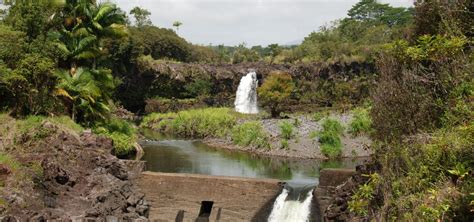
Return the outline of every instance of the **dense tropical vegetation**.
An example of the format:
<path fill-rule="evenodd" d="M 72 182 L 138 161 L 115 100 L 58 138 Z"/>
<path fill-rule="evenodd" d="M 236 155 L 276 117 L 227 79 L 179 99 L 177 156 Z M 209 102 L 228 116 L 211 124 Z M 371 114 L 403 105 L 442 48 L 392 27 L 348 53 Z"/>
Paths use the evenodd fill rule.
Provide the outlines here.
<path fill-rule="evenodd" d="M 230 87 L 209 74 L 189 69 L 186 75 L 167 76 L 149 74 L 162 64 L 209 65 L 243 64 L 251 62 L 284 67 L 293 65 L 301 75 L 295 76 L 285 72 L 272 72 L 266 76 L 258 90 L 260 103 L 275 118 L 297 104 L 353 110 L 353 117 L 346 130 L 337 120 L 329 118 L 327 113 L 311 110 L 314 122 L 322 122 L 322 129 L 313 133 L 313 139 L 321 144 L 321 153 L 330 158 L 339 158 L 342 152 L 341 136 L 347 131 L 354 136 L 367 135 L 373 139 L 374 164 L 376 168 L 353 194 L 348 204 L 352 216 L 367 219 L 419 221 L 443 221 L 447 220 L 472 221 L 474 208 L 474 68 L 473 63 L 474 11 L 472 1 L 424 1 L 411 8 L 394 7 L 371 0 L 362 0 L 350 9 L 347 17 L 334 22 L 307 36 L 300 45 L 292 46 L 269 45 L 248 47 L 243 43 L 237 46 L 204 46 L 191 44 L 177 34 L 181 22 L 175 22 L 176 30 L 157 27 L 151 23 L 149 10 L 136 7 L 128 13 L 109 2 L 99 3 L 94 0 L 18 0 L 5 1 L 9 8 L 0 12 L 0 126 L 4 127 L 17 119 L 13 138 L 19 139 L 31 129 L 38 129 L 39 134 L 29 135 L 42 139 L 41 124 L 45 121 L 54 122 L 78 133 L 89 127 L 92 132 L 113 139 L 117 156 L 126 156 L 133 152 L 139 136 L 132 119 L 121 118 L 122 105 L 140 114 L 144 111 L 151 113 L 143 119 L 141 126 L 181 136 L 200 138 L 211 137 L 220 138 L 229 137 L 236 145 L 269 148 L 269 137 L 256 120 L 267 117 L 244 117 L 226 108 L 195 109 L 182 111 L 177 107 L 194 108 L 216 104 L 218 90 L 229 91 Z M 297 139 L 294 128 L 298 124 L 284 121 L 278 124 L 281 148 L 289 149 L 289 141 Z M 0 162 L 16 166 L 14 158 L 7 154 L 0 153 Z M 135 92 L 139 81 L 149 84 L 145 91 Z M 359 67 L 357 75 L 350 70 L 343 76 L 344 67 Z M 174 106 L 166 111 L 173 112 L 152 113 L 166 106 Z M 318 76 L 311 74 L 315 63 L 318 68 Z M 0 135 L 7 134 L 8 130 L 0 129 Z M 249 120 L 240 125 L 239 119 Z"/>

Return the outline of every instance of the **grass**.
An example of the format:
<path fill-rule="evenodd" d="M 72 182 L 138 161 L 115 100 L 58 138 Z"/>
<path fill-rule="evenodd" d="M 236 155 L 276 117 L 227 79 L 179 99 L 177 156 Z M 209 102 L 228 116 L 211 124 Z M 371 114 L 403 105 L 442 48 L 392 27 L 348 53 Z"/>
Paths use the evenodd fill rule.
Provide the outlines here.
<path fill-rule="evenodd" d="M 327 111 L 319 111 L 321 112 L 317 112 L 313 114 L 313 120 L 317 122 L 318 122 L 324 118 L 328 116 L 329 116 L 329 112 Z"/>
<path fill-rule="evenodd" d="M 202 138 L 210 136 L 215 137 L 224 137 L 229 134 L 236 123 L 237 118 L 235 113 L 231 109 L 225 108 L 206 108 L 204 109 L 197 109 L 182 111 L 175 113 L 167 113 L 163 114 L 153 113 L 145 117 L 141 125 L 142 127 L 151 128 L 166 133 L 195 138 Z"/>
<path fill-rule="evenodd" d="M 279 125 L 280 130 L 280 134 L 282 138 L 288 140 L 292 139 L 295 135 L 294 125 L 287 121 L 282 121 Z"/>
<path fill-rule="evenodd" d="M 22 135 L 26 135 L 30 136 L 35 140 L 45 138 L 53 134 L 56 131 L 52 128 L 42 126 L 45 122 L 49 122 L 53 124 L 60 129 L 66 131 L 73 133 L 79 133 L 83 131 L 82 127 L 74 122 L 67 116 L 46 117 L 42 116 L 28 116 L 22 119 L 17 119 L 10 117 L 7 113 L 2 113 L 0 116 L 0 136 L 5 142 L 10 141 L 11 145 L 19 140 Z"/>
<path fill-rule="evenodd" d="M 280 142 L 281 148 L 284 149 L 289 149 L 289 143 L 287 139 L 282 139 Z"/>
<path fill-rule="evenodd" d="M 344 128 L 339 121 L 335 119 L 328 118 L 323 121 L 322 127 L 322 131 L 318 132 L 311 132 L 311 138 L 318 138 L 318 140 L 321 144 L 321 153 L 327 157 L 331 159 L 337 158 L 341 156 L 342 152 L 342 147 L 341 136 L 344 132 Z"/>
<path fill-rule="evenodd" d="M 358 108 L 352 111 L 353 115 L 353 119 L 349 125 L 349 131 L 352 135 L 357 136 L 363 134 L 369 134 L 372 130 L 372 121 L 369 114 L 369 109 Z"/>
<path fill-rule="evenodd" d="M 239 145 L 246 146 L 251 145 L 255 146 L 259 148 L 270 148 L 270 145 L 268 141 L 268 136 L 261 126 L 260 122 L 256 121 L 250 121 L 234 127 L 232 131 L 232 139 L 234 143 Z"/>
<path fill-rule="evenodd" d="M 0 152 L 0 164 L 7 166 L 10 169 L 14 171 L 14 170 L 18 170 L 21 166 L 19 162 L 14 159 L 14 158 L 7 154 L 2 152 Z"/>

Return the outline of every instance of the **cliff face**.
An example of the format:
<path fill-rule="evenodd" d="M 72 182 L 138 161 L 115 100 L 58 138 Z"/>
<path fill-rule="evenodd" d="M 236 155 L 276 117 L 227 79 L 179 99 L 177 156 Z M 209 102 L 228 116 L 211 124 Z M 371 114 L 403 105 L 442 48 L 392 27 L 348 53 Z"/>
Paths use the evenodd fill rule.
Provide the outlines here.
<path fill-rule="evenodd" d="M 121 99 L 126 108 L 135 112 L 144 110 L 145 102 L 147 98 L 159 97 L 168 98 L 187 98 L 197 95 L 187 95 L 187 86 L 192 83 L 198 81 L 203 81 L 211 84 L 210 93 L 206 97 L 208 105 L 229 105 L 233 102 L 234 95 L 240 81 L 241 77 L 251 71 L 255 71 L 260 84 L 264 82 L 267 75 L 273 71 L 281 71 L 291 74 L 296 84 L 299 91 L 295 93 L 295 97 L 304 95 L 321 90 L 329 91 L 323 88 L 327 87 L 325 82 L 332 84 L 336 82 L 350 82 L 365 77 L 372 77 L 376 71 L 375 66 L 371 63 L 362 63 L 354 62 L 349 64 L 341 63 L 336 63 L 328 65 L 320 63 L 300 64 L 270 64 L 261 62 L 257 63 L 225 64 L 202 64 L 180 63 L 161 63 L 153 61 L 139 61 L 137 67 L 136 74 L 129 75 L 124 79 L 124 83 L 119 89 L 118 97 Z M 315 103 L 313 96 L 307 96 L 300 102 L 301 98 L 293 98 L 300 103 Z"/>

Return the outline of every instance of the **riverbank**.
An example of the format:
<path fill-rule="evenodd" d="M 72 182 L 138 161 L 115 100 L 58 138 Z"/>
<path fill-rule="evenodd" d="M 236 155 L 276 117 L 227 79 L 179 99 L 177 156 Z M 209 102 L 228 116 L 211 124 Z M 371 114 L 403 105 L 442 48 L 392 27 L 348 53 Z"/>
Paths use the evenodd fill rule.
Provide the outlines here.
<path fill-rule="evenodd" d="M 351 125 L 354 120 L 354 114 L 350 112 L 341 113 L 333 111 L 310 114 L 295 114 L 287 115 L 285 119 L 266 118 L 261 115 L 248 115 L 238 114 L 226 108 L 220 108 L 216 111 L 221 117 L 214 117 L 205 113 L 210 109 L 192 110 L 187 113 L 179 113 L 157 114 L 145 120 L 141 127 L 149 128 L 158 133 L 173 133 L 181 138 L 200 138 L 205 143 L 218 149 L 235 150 L 259 155 L 303 159 L 329 159 L 328 154 L 324 152 L 321 140 L 321 133 L 324 129 L 324 124 L 329 120 L 335 122 L 341 126 L 342 130 L 335 140 L 339 141 L 339 155 L 335 158 L 351 158 L 368 157 L 372 154 L 369 148 L 372 142 L 365 133 L 351 134 Z M 221 123 L 215 119 L 225 119 Z M 180 134 L 181 130 L 189 135 Z M 204 130 L 203 125 L 209 128 Z"/>

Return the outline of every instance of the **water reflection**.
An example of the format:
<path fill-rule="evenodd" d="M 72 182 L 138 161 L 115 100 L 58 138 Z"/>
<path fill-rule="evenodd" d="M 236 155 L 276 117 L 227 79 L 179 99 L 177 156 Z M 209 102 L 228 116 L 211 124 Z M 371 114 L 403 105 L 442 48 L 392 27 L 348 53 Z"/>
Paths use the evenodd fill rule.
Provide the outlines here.
<path fill-rule="evenodd" d="M 327 162 L 315 160 L 300 160 L 270 157 L 264 157 L 242 152 L 238 152 L 212 148 L 201 142 L 188 140 L 164 140 L 143 143 L 145 154 L 143 158 L 147 163 L 147 170 L 158 172 L 183 173 L 190 173 L 221 176 L 231 176 L 255 178 L 270 178 L 277 179 L 289 182 L 293 184 L 318 184 L 319 172 L 321 168 L 331 167 L 332 168 L 353 168 L 364 160 L 363 159 L 336 161 Z"/>

